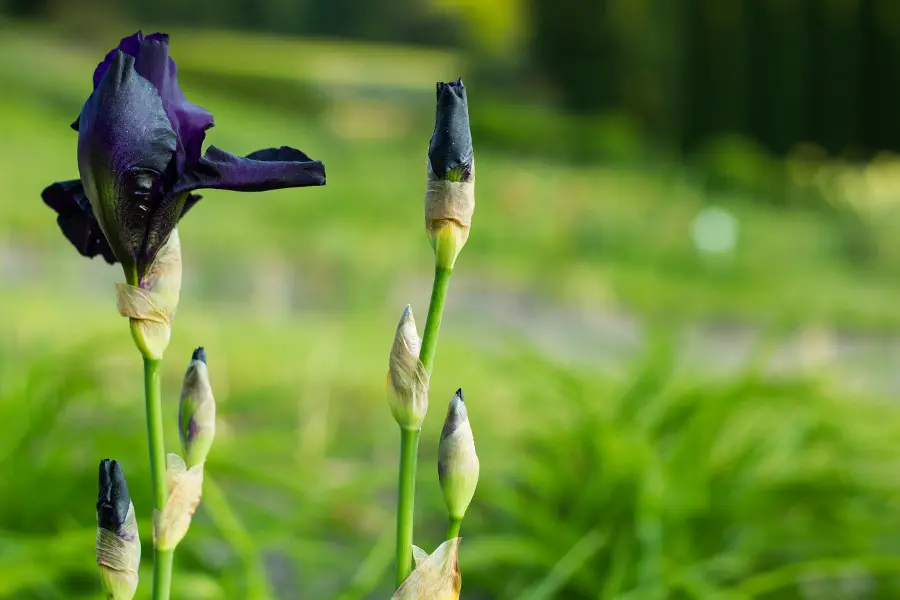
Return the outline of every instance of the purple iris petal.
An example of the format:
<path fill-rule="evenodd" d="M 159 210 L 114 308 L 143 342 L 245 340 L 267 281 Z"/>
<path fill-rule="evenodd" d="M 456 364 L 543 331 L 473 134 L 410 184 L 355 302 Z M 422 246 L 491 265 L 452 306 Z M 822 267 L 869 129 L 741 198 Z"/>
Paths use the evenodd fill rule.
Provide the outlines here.
<path fill-rule="evenodd" d="M 169 123 L 158 94 L 149 81 L 138 75 L 134 68 L 134 58 L 118 51 L 97 88 L 86 102 L 81 114 L 78 144 L 78 163 L 82 183 L 95 215 L 119 261 L 125 265 L 142 264 L 148 257 L 143 255 L 144 240 L 157 202 L 154 193 L 176 150 L 176 135 Z"/>
<path fill-rule="evenodd" d="M 193 164 L 200 160 L 206 131 L 214 125 L 213 116 L 207 110 L 188 101 L 181 90 L 177 78 L 177 65 L 168 53 L 169 38 L 168 34 L 156 33 L 143 37 L 143 32 L 139 31 L 131 36 L 122 39 L 118 47 L 110 52 L 95 70 L 93 79 L 95 89 L 119 50 L 135 58 L 135 70 L 155 87 L 161 98 L 167 115 L 179 141 L 179 171 L 186 164 Z"/>
<path fill-rule="evenodd" d="M 57 221 L 60 228 L 66 237 L 82 255 L 91 258 L 100 254 L 109 264 L 114 264 L 116 259 L 92 211 L 80 180 L 72 180 L 52 184 L 43 191 L 42 196 L 44 202 L 58 213 Z"/>
<path fill-rule="evenodd" d="M 81 255 L 90 258 L 101 256 L 110 264 L 115 264 L 117 260 L 94 215 L 80 179 L 58 182 L 47 187 L 42 193 L 42 198 L 47 205 L 58 213 L 57 219 L 60 229 Z M 189 194 L 185 201 L 180 218 L 203 197 L 196 194 Z"/>
<path fill-rule="evenodd" d="M 199 163 L 194 169 L 183 174 L 174 189 L 174 194 L 204 188 L 254 192 L 294 187 L 317 186 L 325 184 L 325 169 L 321 161 L 312 160 L 304 152 L 286 146 L 260 150 L 243 157 L 232 154 L 211 145 Z"/>

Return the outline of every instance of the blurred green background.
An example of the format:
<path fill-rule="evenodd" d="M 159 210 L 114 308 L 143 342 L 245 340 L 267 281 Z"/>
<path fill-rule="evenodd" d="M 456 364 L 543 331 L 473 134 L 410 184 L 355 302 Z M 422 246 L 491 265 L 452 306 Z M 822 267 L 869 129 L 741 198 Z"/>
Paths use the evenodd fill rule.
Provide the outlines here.
<path fill-rule="evenodd" d="M 900 380 L 900 282 L 900 213 L 900 12 L 896 0 L 453 0 L 140 2 L 0 0 L 0 598 L 35 600 L 99 598 L 94 555 L 96 464 L 106 456 L 124 463 L 146 548 L 140 598 L 149 598 L 150 496 L 139 357 L 113 302 L 120 269 L 79 257 L 60 233 L 39 192 L 51 182 L 76 177 L 76 134 L 68 127 L 89 92 L 91 71 L 106 51 L 135 29 L 170 31 L 183 90 L 217 118 L 208 141 L 237 154 L 288 143 L 327 163 L 327 187 L 252 195 L 210 191 L 180 227 L 185 265 L 183 293 L 163 373 L 169 450 L 177 449 L 175 415 L 181 376 L 194 346 L 206 345 L 220 416 L 203 502 L 177 555 L 173 599 L 389 599 L 398 436 L 383 394 L 388 350 L 405 302 L 424 320 L 433 265 L 421 218 L 426 150 L 433 123 L 434 81 L 465 77 L 478 163 L 477 207 L 472 232 L 451 284 L 420 455 L 416 543 L 431 550 L 446 529 L 434 458 L 446 401 L 463 386 L 482 462 L 481 482 L 462 532 L 463 597 L 471 600 L 890 599 L 900 597 Z"/>

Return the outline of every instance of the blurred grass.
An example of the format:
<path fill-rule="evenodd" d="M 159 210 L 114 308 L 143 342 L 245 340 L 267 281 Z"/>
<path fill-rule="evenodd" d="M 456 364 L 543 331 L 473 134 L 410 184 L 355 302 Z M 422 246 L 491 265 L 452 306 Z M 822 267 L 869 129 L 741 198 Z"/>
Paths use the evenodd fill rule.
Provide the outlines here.
<path fill-rule="evenodd" d="M 691 320 L 742 322 L 758 328 L 820 325 L 835 329 L 896 330 L 895 281 L 888 276 L 900 255 L 890 233 L 893 216 L 880 214 L 870 234 L 882 252 L 863 266 L 847 258 L 842 247 L 847 227 L 831 213 L 757 202 L 751 191 L 718 191 L 689 168 L 667 163 L 573 166 L 528 147 L 519 152 L 478 145 L 478 209 L 471 239 L 460 259 L 438 356 L 420 459 L 418 544 L 433 549 L 445 528 L 434 460 L 443 405 L 460 384 L 466 391 L 482 464 L 482 481 L 463 531 L 464 598 L 681 599 L 896 598 L 900 588 L 897 529 L 900 410 L 894 402 L 849 390 L 839 363 L 775 376 L 766 367 L 769 351 L 727 378 L 677 368 L 682 348 L 648 339 L 635 364 L 566 363 L 527 340 L 544 325 L 529 320 L 528 302 L 534 298 L 565 313 L 636 316 L 653 328 L 672 330 Z M 433 80 L 454 77 L 460 59 L 441 53 L 206 33 L 172 43 L 187 95 L 217 116 L 209 141 L 236 153 L 290 143 L 327 162 L 327 188 L 241 196 L 211 191 L 184 222 L 185 290 L 163 374 L 170 450 L 177 439 L 174 414 L 181 374 L 194 345 L 207 346 L 221 421 L 209 468 L 213 483 L 177 558 L 175 599 L 388 598 L 397 439 L 382 391 L 387 354 L 396 319 L 407 300 L 424 316 L 432 261 L 421 225 L 422 173 L 431 120 Z M 46 183 L 75 176 L 75 134 L 68 127 L 87 94 L 91 70 L 110 41 L 73 42 L 58 32 L 19 25 L 0 32 L 0 104 L 0 212 L 0 576 L 0 599 L 96 598 L 97 585 L 92 556 L 96 462 L 109 455 L 124 463 L 148 549 L 150 504 L 138 357 L 112 302 L 117 269 L 76 257 L 38 197 Z M 709 204 L 726 206 L 740 224 L 739 244 L 731 254 L 705 257 L 690 241 L 691 222 Z M 498 310 L 520 324 L 512 333 L 489 321 Z M 576 332 L 554 330 L 565 346 Z M 473 117 L 480 110 L 475 89 L 471 91 Z"/>

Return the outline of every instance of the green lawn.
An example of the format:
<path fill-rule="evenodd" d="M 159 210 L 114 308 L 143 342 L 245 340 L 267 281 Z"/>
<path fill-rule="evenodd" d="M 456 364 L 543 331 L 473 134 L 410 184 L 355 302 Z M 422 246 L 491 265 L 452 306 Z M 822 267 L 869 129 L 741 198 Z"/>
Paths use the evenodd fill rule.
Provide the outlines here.
<path fill-rule="evenodd" d="M 478 144 L 478 203 L 470 241 L 460 257 L 438 352 L 420 457 L 417 542 L 434 548 L 445 528 L 435 463 L 440 421 L 454 389 L 464 387 L 482 463 L 481 483 L 462 533 L 463 597 L 471 599 L 895 598 L 900 590 L 900 544 L 896 541 L 900 407 L 855 381 L 867 374 L 836 355 L 807 369 L 772 374 L 766 337 L 748 365 L 727 374 L 682 366 L 681 327 L 728 324 L 775 336 L 811 327 L 852 332 L 897 331 L 894 272 L 900 258 L 887 216 L 869 230 L 881 253 L 870 264 L 855 263 L 845 255 L 846 224 L 825 211 L 776 209 L 743 193 L 711 192 L 692 170 L 667 165 L 581 167 Z M 393 329 L 406 301 L 424 321 L 432 262 L 421 219 L 425 153 L 432 125 L 433 80 L 455 77 L 466 64 L 454 55 L 313 41 L 295 42 L 207 33 L 173 47 L 187 95 L 217 116 L 209 141 L 236 153 L 289 143 L 326 162 L 327 187 L 250 196 L 210 191 L 180 227 L 185 264 L 183 295 L 163 373 L 170 449 L 176 448 L 175 408 L 182 374 L 194 345 L 206 345 L 221 418 L 204 501 L 176 558 L 175 599 L 350 599 L 389 598 L 397 442 L 383 387 Z M 0 30 L 0 511 L 0 597 L 27 600 L 98 598 L 93 552 L 96 463 L 108 455 L 124 463 L 144 538 L 143 599 L 149 594 L 150 503 L 138 356 L 113 303 L 118 270 L 75 255 L 38 196 L 46 183 L 75 177 L 75 133 L 67 128 L 88 92 L 91 70 L 108 43 L 71 45 L 47 29 Z M 691 222 L 710 203 L 728 208 L 740 223 L 737 249 L 729 255 L 700 256 L 690 240 Z M 578 350 L 579 331 L 556 326 L 605 318 L 641 326 L 641 346 L 623 358 L 622 340 L 587 337 L 590 348 Z M 891 369 L 891 356 L 881 356 L 868 369 Z M 478 89 L 470 89 L 471 111 L 478 111 Z M 247 51 L 227 55 L 237 39 Z M 615 357 L 601 362 L 593 346 Z"/>

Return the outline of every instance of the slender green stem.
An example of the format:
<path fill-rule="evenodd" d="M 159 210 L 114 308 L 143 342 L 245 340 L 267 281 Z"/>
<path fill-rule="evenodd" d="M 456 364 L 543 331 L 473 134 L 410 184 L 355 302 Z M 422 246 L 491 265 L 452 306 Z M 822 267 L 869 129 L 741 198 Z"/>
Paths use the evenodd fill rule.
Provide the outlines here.
<path fill-rule="evenodd" d="M 169 600 L 173 566 L 174 550 L 154 550 L 153 600 Z"/>
<path fill-rule="evenodd" d="M 420 432 L 416 430 L 405 430 L 401 429 L 401 455 L 399 475 L 399 493 L 397 515 L 397 545 L 396 549 L 397 581 L 398 588 L 411 572 L 412 560 L 413 526 L 416 468 L 418 445 Z M 452 269 L 436 267 L 428 315 L 422 341 L 420 359 L 429 375 L 432 371 L 434 358 L 450 277 Z"/>
<path fill-rule="evenodd" d="M 450 517 L 450 521 L 446 538 L 448 540 L 454 539 L 459 536 L 462 520 L 462 518 L 458 518 Z"/>
<path fill-rule="evenodd" d="M 161 403 L 160 382 L 160 361 L 144 357 L 144 376 L 147 426 L 154 505 L 154 509 L 162 511 L 167 499 L 166 472 L 166 460 Z M 173 554 L 173 550 L 163 551 L 154 549 L 154 561 L 153 600 L 169 600 L 170 594 Z"/>
<path fill-rule="evenodd" d="M 413 534 L 413 526 L 417 454 L 420 430 L 413 430 L 401 429 L 401 451 L 399 475 L 399 493 L 397 515 L 397 545 L 396 549 L 397 569 L 397 586 L 399 587 L 411 573 Z"/>
<path fill-rule="evenodd" d="M 434 281 L 427 319 L 423 335 L 420 359 L 430 376 L 433 369 L 433 365 L 448 287 L 452 270 L 438 267 L 435 271 Z"/>

